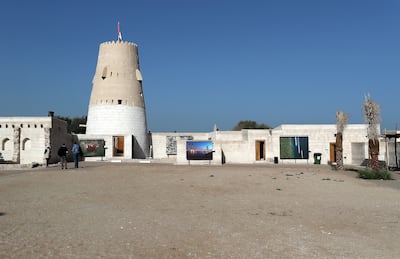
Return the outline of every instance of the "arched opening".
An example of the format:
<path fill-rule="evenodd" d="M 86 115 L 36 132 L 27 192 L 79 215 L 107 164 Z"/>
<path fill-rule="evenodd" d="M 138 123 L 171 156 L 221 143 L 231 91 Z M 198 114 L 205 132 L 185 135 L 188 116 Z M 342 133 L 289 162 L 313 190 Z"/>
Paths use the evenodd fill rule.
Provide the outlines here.
<path fill-rule="evenodd" d="M 31 140 L 29 138 L 25 138 L 22 143 L 22 150 L 30 150 L 31 148 Z"/>
<path fill-rule="evenodd" d="M 1 148 L 3 151 L 7 149 L 6 148 L 10 142 L 10 139 L 8 138 L 6 138 L 2 140 L 2 144 Z"/>

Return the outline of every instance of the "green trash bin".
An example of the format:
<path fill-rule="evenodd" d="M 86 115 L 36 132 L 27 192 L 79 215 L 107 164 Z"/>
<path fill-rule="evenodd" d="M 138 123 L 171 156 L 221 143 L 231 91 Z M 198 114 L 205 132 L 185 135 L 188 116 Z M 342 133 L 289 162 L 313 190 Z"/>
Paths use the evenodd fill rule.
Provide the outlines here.
<path fill-rule="evenodd" d="M 321 158 L 322 154 L 320 153 L 314 153 L 314 164 L 321 164 Z"/>

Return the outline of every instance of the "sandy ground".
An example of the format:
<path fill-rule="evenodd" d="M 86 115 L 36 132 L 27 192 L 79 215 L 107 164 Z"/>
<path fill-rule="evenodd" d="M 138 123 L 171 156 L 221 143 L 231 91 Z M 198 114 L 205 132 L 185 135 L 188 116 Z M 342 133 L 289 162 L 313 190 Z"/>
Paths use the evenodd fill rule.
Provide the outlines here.
<path fill-rule="evenodd" d="M 324 165 L 296 166 L 271 165 L 179 166 L 161 164 L 117 163 L 87 163 L 81 163 L 82 168 L 63 171 L 56 167 L 14 171 L 0 171 L 0 258 L 7 258 L 247 258 L 400 258 L 400 181 L 397 173 L 395 181 L 369 181 L 358 179 L 353 171 L 337 172 Z"/>

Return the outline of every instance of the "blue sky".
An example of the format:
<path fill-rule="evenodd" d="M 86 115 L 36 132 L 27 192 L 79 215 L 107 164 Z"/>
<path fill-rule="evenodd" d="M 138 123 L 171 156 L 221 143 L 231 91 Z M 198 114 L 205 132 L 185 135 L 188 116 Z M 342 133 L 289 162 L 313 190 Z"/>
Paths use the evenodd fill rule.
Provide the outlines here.
<path fill-rule="evenodd" d="M 350 116 L 349 123 L 364 123 L 362 104 L 367 93 L 381 106 L 381 128 L 394 129 L 400 122 L 398 100 L 400 96 L 400 1 L 340 0 L 319 0 L 311 1 L 289 0 L 218 0 L 180 0 L 106 1 L 4 0 L 0 10 L 0 83 L 1 91 L 0 116 L 46 116 L 50 109 L 60 116 L 87 116 L 92 80 L 96 67 L 99 43 L 117 39 L 117 22 L 120 21 L 123 39 L 138 44 L 149 131 L 212 131 L 215 123 L 222 130 L 230 130 L 241 120 L 252 120 L 275 127 L 281 124 L 334 124 L 336 111 L 342 110 Z"/>

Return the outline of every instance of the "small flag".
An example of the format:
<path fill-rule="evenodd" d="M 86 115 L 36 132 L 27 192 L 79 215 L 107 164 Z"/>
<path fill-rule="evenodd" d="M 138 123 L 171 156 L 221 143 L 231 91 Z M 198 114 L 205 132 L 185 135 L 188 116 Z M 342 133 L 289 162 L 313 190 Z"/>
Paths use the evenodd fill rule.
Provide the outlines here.
<path fill-rule="evenodd" d="M 121 42 L 122 40 L 122 36 L 120 28 L 120 24 L 118 21 L 118 41 Z"/>

